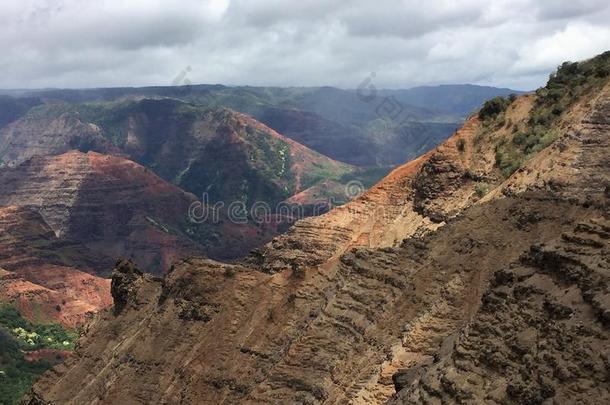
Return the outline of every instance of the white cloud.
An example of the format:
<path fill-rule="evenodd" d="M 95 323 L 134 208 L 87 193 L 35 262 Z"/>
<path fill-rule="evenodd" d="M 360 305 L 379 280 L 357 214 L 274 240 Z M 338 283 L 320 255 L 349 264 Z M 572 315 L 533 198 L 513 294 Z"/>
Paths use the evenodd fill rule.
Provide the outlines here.
<path fill-rule="evenodd" d="M 536 0 L 458 1 L 440 0 L 423 2 L 414 0 L 312 0 L 298 2 L 274 0 L 185 0 L 179 2 L 156 0 L 4 0 L 0 5 L 0 46 L 2 50 L 0 87 L 87 87 L 129 85 L 168 85 L 181 70 L 190 65 L 189 79 L 193 82 L 264 85 L 331 85 L 353 88 L 372 71 L 377 72 L 378 87 L 404 87 L 422 84 L 470 82 L 527 89 L 541 85 L 554 67 L 562 61 L 586 58 L 610 48 L 610 6 L 601 0 L 540 1 Z"/>
<path fill-rule="evenodd" d="M 595 55 L 610 49 L 610 27 L 599 27 L 583 22 L 567 23 L 565 28 L 550 35 L 542 37 L 524 46 L 519 52 L 519 61 L 515 66 L 515 71 L 547 70 L 554 68 L 564 61 L 578 61 Z"/>

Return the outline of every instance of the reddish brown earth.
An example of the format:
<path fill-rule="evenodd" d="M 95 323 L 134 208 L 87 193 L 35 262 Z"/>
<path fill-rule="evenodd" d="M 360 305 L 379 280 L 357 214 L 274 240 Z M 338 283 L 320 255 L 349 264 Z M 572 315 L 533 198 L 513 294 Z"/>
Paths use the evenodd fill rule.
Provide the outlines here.
<path fill-rule="evenodd" d="M 39 214 L 58 238 L 69 241 L 77 240 L 83 245 L 98 255 L 98 268 L 109 269 L 113 263 L 103 262 L 102 258 L 132 257 L 141 265 L 154 271 L 164 271 L 176 260 L 186 256 L 207 253 L 215 257 L 222 249 L 247 251 L 248 247 L 262 243 L 269 233 L 277 232 L 271 223 L 268 228 L 257 229 L 251 224 L 233 224 L 226 220 L 209 226 L 222 227 L 224 239 L 217 242 L 217 246 L 204 246 L 196 235 L 186 234 L 189 227 L 189 207 L 198 200 L 193 196 L 166 182 L 144 167 L 121 157 L 72 151 L 58 156 L 36 157 L 13 169 L 4 169 L 0 174 L 0 205 L 26 207 Z"/>
<path fill-rule="evenodd" d="M 360 198 L 321 217 L 302 220 L 287 234 L 275 239 L 243 263 L 229 265 L 206 259 L 184 259 L 162 280 L 140 272 L 129 262 L 120 262 L 113 274 L 114 311 L 101 313 L 89 326 L 74 357 L 43 376 L 31 392 L 27 404 L 125 403 L 397 403 L 607 403 L 610 397 L 608 314 L 610 310 L 610 236 L 610 83 L 570 107 L 556 125 L 559 137 L 506 180 L 494 166 L 494 140 L 510 134 L 510 126 L 497 127 L 487 138 L 477 139 L 482 124 L 474 117 L 443 146 L 401 167 Z M 524 96 L 512 104 L 505 114 L 512 122 L 526 121 L 535 96 Z M 481 199 L 476 191 L 477 185 L 484 180 L 491 192 Z M 465 139 L 466 149 L 459 151 L 458 139 Z"/>
<path fill-rule="evenodd" d="M 73 268 L 53 266 L 31 267 L 25 274 L 21 271 L 11 272 L 4 270 L 0 271 L 0 301 L 12 303 L 19 310 L 22 315 L 32 321 L 41 323 L 56 322 L 68 327 L 75 327 L 83 324 L 95 313 L 112 305 L 112 300 L 110 294 L 110 280 L 96 277 Z M 36 282 L 29 281 L 30 277 L 36 280 Z"/>
<path fill-rule="evenodd" d="M 157 272 L 166 270 L 176 261 L 184 257 L 208 252 L 231 251 L 221 240 L 216 246 L 206 247 L 186 233 L 190 205 L 196 201 L 195 197 L 164 181 L 144 167 L 120 157 L 103 155 L 92 152 L 86 154 L 72 151 L 58 156 L 35 157 L 15 168 L 0 170 L 0 266 L 11 273 L 3 275 L 0 300 L 14 303 L 26 317 L 34 321 L 57 321 L 68 326 L 80 325 L 93 313 L 110 305 L 110 280 L 96 276 L 107 274 L 118 257 L 136 257 L 139 264 Z M 258 228 L 250 224 L 234 224 L 226 220 L 212 226 L 224 235 L 224 243 L 229 243 L 235 251 L 262 243 L 278 232 L 277 223 L 272 222 Z"/>
<path fill-rule="evenodd" d="M 80 244 L 59 239 L 38 213 L 33 209 L 22 207 L 9 206 L 0 208 L 0 301 L 14 304 L 25 317 L 35 322 L 58 322 L 69 327 L 81 325 L 94 313 L 111 305 L 112 301 L 109 288 L 111 280 L 94 275 L 99 265 L 110 265 L 111 261 L 96 255 Z"/>
<path fill-rule="evenodd" d="M 46 361 L 52 364 L 57 364 L 62 362 L 66 360 L 73 352 L 54 349 L 41 349 L 36 351 L 24 352 L 25 360 L 29 362 L 33 362 Z"/>
<path fill-rule="evenodd" d="M 174 226 L 177 221 L 185 220 L 190 205 L 195 198 L 162 180 L 143 167 L 123 158 L 92 153 L 69 152 L 62 155 L 50 157 L 35 157 L 14 169 L 5 169 L 0 176 L 0 206 L 13 205 L 34 208 L 58 237 L 70 240 L 77 240 L 97 253 L 111 257 L 124 256 L 131 257 L 137 255 L 143 265 L 152 266 L 153 260 L 157 260 L 160 268 L 165 268 L 178 253 L 198 251 L 194 243 L 165 231 L 164 226 Z"/>
<path fill-rule="evenodd" d="M 190 255 L 241 252 L 264 242 L 279 232 L 280 222 L 271 221 L 258 227 L 251 224 L 235 224 L 221 217 L 221 223 L 208 225 L 225 238 L 207 246 L 187 234 L 189 207 L 197 201 L 195 197 L 166 182 L 142 166 L 120 157 L 71 151 L 58 156 L 34 157 L 17 167 L 0 170 L 0 266 L 12 273 L 3 276 L 0 300 L 15 303 L 25 316 L 34 321 L 58 321 L 67 326 L 81 325 L 88 316 L 110 305 L 109 279 L 102 279 L 94 274 L 107 274 L 118 257 L 135 257 L 139 265 L 158 272 L 166 270 L 177 260 Z M 199 232 L 198 225 L 193 225 L 194 232 Z"/>

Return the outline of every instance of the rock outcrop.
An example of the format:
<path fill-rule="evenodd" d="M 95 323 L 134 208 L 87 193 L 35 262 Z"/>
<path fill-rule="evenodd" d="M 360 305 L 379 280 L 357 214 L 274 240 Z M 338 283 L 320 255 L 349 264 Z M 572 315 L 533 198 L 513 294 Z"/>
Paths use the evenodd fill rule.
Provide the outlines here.
<path fill-rule="evenodd" d="M 123 311 L 130 301 L 134 300 L 136 293 L 138 280 L 144 275 L 135 265 L 134 263 L 127 260 L 120 260 L 118 261 L 112 274 L 111 292 L 114 302 L 114 311 L 115 315 L 119 315 Z"/>
<path fill-rule="evenodd" d="M 489 287 L 483 295 L 481 307 L 467 327 L 454 341 L 450 350 L 437 356 L 435 364 L 428 364 L 425 372 L 415 373 L 413 369 L 402 370 L 395 377 L 400 392 L 393 404 L 448 402 L 494 403 L 542 403 L 550 399 L 558 403 L 605 403 L 610 401 L 608 334 L 610 307 L 608 284 L 610 280 L 610 233 L 610 221 L 600 218 L 581 223 L 557 239 L 543 245 L 535 244 L 517 261 L 495 272 Z"/>

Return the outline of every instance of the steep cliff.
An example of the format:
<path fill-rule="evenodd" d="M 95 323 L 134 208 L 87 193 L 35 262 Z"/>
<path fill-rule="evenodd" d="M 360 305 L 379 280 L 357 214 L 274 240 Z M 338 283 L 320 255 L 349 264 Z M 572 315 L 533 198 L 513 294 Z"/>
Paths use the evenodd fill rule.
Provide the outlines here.
<path fill-rule="evenodd" d="M 598 65 L 610 66 L 610 53 L 562 70 L 536 95 L 492 101 L 441 147 L 399 168 L 358 199 L 321 217 L 304 220 L 241 263 L 228 265 L 201 258 L 182 261 L 162 280 L 143 273 L 127 262 L 119 263 L 113 274 L 115 310 L 102 313 L 89 326 L 74 357 L 42 377 L 25 403 L 329 403 L 440 403 L 444 402 L 541 403 L 546 400 L 604 403 L 608 401 L 608 277 L 610 178 L 610 83 Z M 570 88 L 573 79 L 582 85 Z"/>

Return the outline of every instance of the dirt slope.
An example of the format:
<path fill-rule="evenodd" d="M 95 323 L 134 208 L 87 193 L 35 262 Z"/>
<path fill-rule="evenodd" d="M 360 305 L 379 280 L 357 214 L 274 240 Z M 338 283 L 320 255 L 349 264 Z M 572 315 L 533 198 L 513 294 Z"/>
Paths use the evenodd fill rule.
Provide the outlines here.
<path fill-rule="evenodd" d="M 550 398 L 603 404 L 608 398 L 608 277 L 610 178 L 610 84 L 572 105 L 553 126 L 559 135 L 552 145 L 535 155 L 506 180 L 497 166 L 496 141 L 514 130 L 507 122 L 525 122 L 536 101 L 530 95 L 514 101 L 506 110 L 504 123 L 494 121 L 491 128 L 474 117 L 442 147 L 400 168 L 355 201 L 324 216 L 299 222 L 286 236 L 279 237 L 241 265 L 229 265 L 203 259 L 184 260 L 163 280 L 143 274 L 128 262 L 119 263 L 113 277 L 114 312 L 105 312 L 91 323 L 75 356 L 41 378 L 27 399 L 27 404 L 196 403 L 442 403 L 539 403 Z M 491 191 L 486 197 L 477 191 L 483 182 Z"/>
<path fill-rule="evenodd" d="M 35 210 L 23 207 L 9 206 L 0 208 L 0 288 L 0 301 L 14 304 L 26 318 L 36 322 L 57 322 L 69 327 L 83 324 L 92 314 L 112 305 L 112 299 L 110 293 L 110 279 L 95 276 L 95 272 L 102 272 L 103 267 L 112 263 L 111 259 L 95 254 L 82 244 L 57 238 L 51 228 Z"/>

